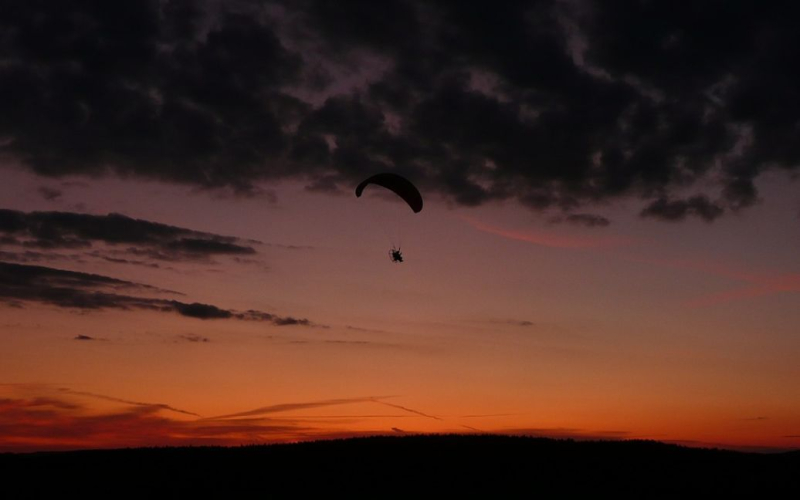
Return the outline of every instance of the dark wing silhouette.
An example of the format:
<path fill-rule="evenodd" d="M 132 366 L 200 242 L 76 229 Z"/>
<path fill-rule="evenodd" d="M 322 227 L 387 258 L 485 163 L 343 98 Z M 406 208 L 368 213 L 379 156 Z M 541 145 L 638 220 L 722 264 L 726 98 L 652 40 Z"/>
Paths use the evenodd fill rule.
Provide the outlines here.
<path fill-rule="evenodd" d="M 376 184 L 392 191 L 405 201 L 415 213 L 421 212 L 423 205 L 422 197 L 418 189 L 407 179 L 399 175 L 392 173 L 381 173 L 372 176 L 366 179 L 359 184 L 356 189 L 356 196 L 360 197 L 366 186 L 370 184 Z"/>

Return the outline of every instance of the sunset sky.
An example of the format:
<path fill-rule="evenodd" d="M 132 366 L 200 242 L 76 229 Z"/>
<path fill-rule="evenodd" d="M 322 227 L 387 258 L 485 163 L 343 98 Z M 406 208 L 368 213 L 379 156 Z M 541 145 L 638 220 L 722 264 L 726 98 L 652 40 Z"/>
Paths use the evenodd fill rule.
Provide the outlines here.
<path fill-rule="evenodd" d="M 436 432 L 520 434 L 577 438 L 642 439 L 763 451 L 800 448 L 800 94 L 798 7 L 759 2 L 598 2 L 575 0 L 488 3 L 166 0 L 51 2 L 0 2 L 0 441 L 0 452 L 163 445 L 264 443 L 362 435 Z M 359 199 L 353 193 L 360 180 L 379 172 L 399 172 L 418 185 L 426 204 L 418 215 L 382 187 L 370 186 Z M 406 262 L 393 265 L 387 253 L 400 244 Z"/>

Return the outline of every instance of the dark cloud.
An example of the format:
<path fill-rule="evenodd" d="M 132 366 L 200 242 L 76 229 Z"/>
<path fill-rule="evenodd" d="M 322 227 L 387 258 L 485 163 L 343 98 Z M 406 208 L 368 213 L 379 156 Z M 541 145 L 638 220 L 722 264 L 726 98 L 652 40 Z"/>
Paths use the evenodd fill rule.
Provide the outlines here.
<path fill-rule="evenodd" d="M 99 252 L 91 252 L 90 255 L 97 258 L 104 260 L 108 262 L 119 264 L 124 264 L 137 265 L 156 269 L 160 269 L 162 266 L 158 263 L 132 259 L 126 259 L 113 257 L 106 255 L 104 255 Z"/>
<path fill-rule="evenodd" d="M 482 321 L 487 323 L 503 325 L 508 325 L 520 327 L 531 327 L 536 326 L 536 323 L 528 320 L 510 319 L 491 319 Z"/>
<path fill-rule="evenodd" d="M 211 239 L 189 238 L 183 238 L 176 241 L 170 242 L 167 246 L 168 249 L 181 254 L 197 255 L 196 254 L 204 255 L 213 254 L 252 254 L 256 252 L 250 247 L 245 247 L 228 242 Z"/>
<path fill-rule="evenodd" d="M 45 253 L 28 250 L 20 252 L 14 252 L 0 251 L 0 259 L 18 262 L 34 262 L 66 260 L 68 261 L 81 262 L 80 257 L 73 255 L 67 255 L 51 252 Z M 19 243 L 16 240 L 10 239 L 0 243 L 0 245 L 15 245 Z"/>
<path fill-rule="evenodd" d="M 277 325 L 282 326 L 302 325 L 309 326 L 313 324 L 307 319 L 301 319 L 290 317 L 280 317 L 273 314 L 263 312 L 255 310 L 247 310 L 249 311 L 240 312 L 233 314 L 233 317 L 243 320 L 260 321 L 264 321 L 271 322 Z"/>
<path fill-rule="evenodd" d="M 97 338 L 81 334 L 74 337 L 74 340 L 85 341 L 91 341 L 98 340 Z"/>
<path fill-rule="evenodd" d="M 51 188 L 45 186 L 41 186 L 37 191 L 46 201 L 51 201 L 55 200 L 59 198 L 63 195 L 62 191 L 57 189 Z"/>
<path fill-rule="evenodd" d="M 210 342 L 210 338 L 195 334 L 184 334 L 177 337 L 182 340 L 194 343 L 205 343 Z"/>
<path fill-rule="evenodd" d="M 34 287 L 49 288 L 53 290 L 68 289 L 78 291 L 83 290 L 110 289 L 114 290 L 127 289 L 142 289 L 150 291 L 169 292 L 152 286 L 108 277 L 100 275 L 36 266 L 0 262 L 0 281 L 3 285 L 2 292 L 11 294 L 16 291 L 19 298 L 24 299 L 28 297 L 26 291 L 33 291 Z"/>
<path fill-rule="evenodd" d="M 517 326 L 527 327 L 536 325 L 533 322 L 525 320 L 519 321 L 511 320 L 507 323 Z"/>
<path fill-rule="evenodd" d="M 121 280 L 99 275 L 44 267 L 0 262 L 0 299 L 10 304 L 27 303 L 37 303 L 86 311 L 115 309 L 122 310 L 146 310 L 160 312 L 174 312 L 187 317 L 205 320 L 230 319 L 267 322 L 277 326 L 289 326 L 293 325 L 316 326 L 308 320 L 281 316 L 256 310 L 240 311 L 223 309 L 214 305 L 198 303 L 187 303 L 174 300 L 127 294 L 139 292 L 175 293 L 147 285 Z M 126 295 L 118 292 L 123 290 L 127 291 Z"/>
<path fill-rule="evenodd" d="M 684 200 L 673 200 L 665 198 L 658 198 L 642 210 L 641 215 L 647 217 L 651 217 L 669 221 L 680 221 L 685 219 L 690 216 L 694 216 L 699 217 L 708 222 L 712 221 L 723 214 L 724 209 L 704 196 L 695 196 Z"/>
<path fill-rule="evenodd" d="M 566 223 L 588 227 L 604 227 L 610 225 L 610 221 L 606 218 L 600 215 L 577 213 L 579 214 L 570 214 L 563 216 L 551 217 L 550 222 L 555 224 L 562 223 Z"/>
<path fill-rule="evenodd" d="M 185 303 L 174 302 L 173 307 L 180 315 L 201 319 L 227 319 L 232 317 L 235 315 L 230 311 L 221 309 L 215 306 L 206 304 L 196 303 L 187 304 Z"/>
<path fill-rule="evenodd" d="M 4 239 L 3 244 L 32 248 L 52 250 L 73 249 L 86 250 L 97 244 L 105 244 L 118 249 L 114 252 L 142 256 L 158 260 L 203 260 L 213 256 L 231 256 L 252 255 L 257 252 L 250 244 L 237 238 L 201 232 L 129 217 L 120 214 L 96 215 L 66 212 L 24 212 L 0 208 L 0 234 Z M 154 265 L 146 262 L 108 256 L 92 250 L 89 255 L 123 263 Z"/>
<path fill-rule="evenodd" d="M 305 319 L 300 319 L 288 317 L 289 318 L 273 318 L 271 319 L 275 324 L 283 326 L 294 325 L 309 325 L 309 321 Z"/>
<path fill-rule="evenodd" d="M 44 176 L 122 174 L 228 190 L 245 197 L 259 192 L 258 182 L 291 177 L 308 181 L 309 189 L 332 192 L 378 170 L 394 170 L 411 176 L 428 193 L 440 193 L 463 206 L 501 199 L 515 199 L 534 209 L 556 208 L 568 210 L 622 197 L 638 196 L 650 204 L 643 214 L 673 221 L 695 216 L 708 220 L 752 204 L 759 198 L 753 182 L 766 169 L 800 169 L 797 117 L 800 113 L 800 34 L 795 25 L 800 6 L 791 2 L 621 2 L 534 0 L 496 3 L 384 1 L 335 3 L 322 0 L 242 0 L 235 2 L 200 2 L 143 0 L 120 7 L 101 2 L 52 2 L 33 0 L 5 6 L 0 24 L 0 92 L 7 103 L 0 118 L 1 151 Z M 673 201 L 686 186 L 700 190 L 696 199 Z M 572 223 L 602 225 L 602 221 L 578 216 Z"/>
<path fill-rule="evenodd" d="M 270 25 L 259 20 L 256 1 L 225 9 L 218 18 L 207 22 L 206 2 L 143 0 L 116 9 L 101 2 L 51 5 L 43 0 L 35 0 L 30 3 L 4 6 L 0 29 L 0 59 L 4 60 L 0 88 L 8 103 L 0 120 L 0 136 L 12 138 L 5 151 L 22 157 L 38 173 L 57 176 L 69 172 L 96 175 L 113 165 L 118 172 L 213 187 L 220 185 L 239 187 L 247 193 L 250 179 L 262 164 L 280 154 L 288 141 L 282 127 L 301 103 L 280 90 L 283 85 L 296 83 L 302 60 L 282 47 Z"/>

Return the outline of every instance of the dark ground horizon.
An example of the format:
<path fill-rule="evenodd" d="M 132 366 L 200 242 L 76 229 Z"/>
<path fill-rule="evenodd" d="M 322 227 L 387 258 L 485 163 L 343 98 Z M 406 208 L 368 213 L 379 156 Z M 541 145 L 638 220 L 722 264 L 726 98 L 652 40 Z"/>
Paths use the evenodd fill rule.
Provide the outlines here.
<path fill-rule="evenodd" d="M 378 497 L 410 493 L 416 496 L 447 495 L 478 495 L 595 494 L 600 493 L 648 498 L 669 498 L 710 494 L 732 496 L 777 494 L 796 485 L 800 461 L 800 451 L 769 454 L 683 446 L 652 441 L 595 441 L 490 435 L 417 435 L 413 436 L 379 436 L 285 444 L 226 447 L 173 447 L 0 454 L 0 467 L 15 498 L 39 498 L 50 495 L 209 494 L 271 494 L 283 496 L 311 493 L 331 493 Z"/>

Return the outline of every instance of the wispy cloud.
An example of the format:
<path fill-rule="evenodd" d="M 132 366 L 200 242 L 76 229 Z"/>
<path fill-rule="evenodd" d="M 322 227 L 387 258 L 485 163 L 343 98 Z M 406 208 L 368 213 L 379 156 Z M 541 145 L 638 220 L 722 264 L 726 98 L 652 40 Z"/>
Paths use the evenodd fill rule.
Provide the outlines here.
<path fill-rule="evenodd" d="M 148 285 L 99 275 L 44 267 L 0 262 L 0 298 L 17 305 L 21 303 L 36 303 L 88 311 L 115 309 L 120 310 L 141 310 L 177 313 L 186 317 L 207 320 L 229 319 L 265 322 L 278 326 L 315 326 L 308 319 L 283 316 L 256 310 L 238 311 L 221 308 L 211 304 L 191 303 L 149 296 L 131 295 L 135 293 L 177 293 Z"/>
<path fill-rule="evenodd" d="M 344 398 L 316 401 L 270 405 L 253 410 L 211 418 L 201 418 L 196 413 L 161 403 L 149 403 L 84 391 L 36 385 L 13 386 L 12 388 L 32 395 L 0 399 L 0 451 L 23 451 L 154 446 L 216 445 L 234 445 L 338 438 L 404 432 L 398 428 L 366 430 L 355 430 L 352 425 L 362 419 L 408 417 L 408 415 L 365 415 L 299 416 L 285 414 L 293 411 L 332 406 L 376 402 L 376 397 Z M 87 404 L 86 398 L 119 404 L 119 408 L 101 411 Z M 404 412 L 419 416 L 427 415 L 398 405 Z M 170 417 L 168 413 L 178 413 L 177 417 Z M 350 428 L 341 428 L 346 423 Z"/>
<path fill-rule="evenodd" d="M 481 431 L 481 430 L 474 427 L 463 424 L 461 424 L 461 427 L 472 431 L 475 432 L 477 432 L 480 433 L 485 431 Z"/>
<path fill-rule="evenodd" d="M 696 307 L 711 306 L 728 302 L 783 293 L 800 292 L 800 273 L 784 273 L 772 271 L 755 270 L 729 263 L 687 259 L 634 259 L 640 262 L 647 262 L 676 269 L 699 272 L 745 283 L 744 285 L 718 292 L 707 294 L 687 300 L 685 304 L 690 307 Z"/>
<path fill-rule="evenodd" d="M 697 259 L 666 259 L 644 258 L 632 258 L 631 260 L 638 262 L 649 263 L 681 270 L 688 270 L 701 272 L 707 274 L 738 280 L 747 281 L 758 280 L 768 275 L 763 272 L 758 272 L 746 269 L 723 262 Z"/>
<path fill-rule="evenodd" d="M 574 236 L 546 231 L 527 231 L 511 230 L 493 226 L 470 217 L 462 216 L 459 217 L 477 230 L 512 240 L 521 241 L 544 247 L 577 249 L 590 248 L 604 248 L 624 246 L 632 243 L 633 239 L 616 236 Z"/>
<path fill-rule="evenodd" d="M 386 402 L 381 400 L 377 398 L 372 398 L 373 402 L 387 406 L 405 411 L 414 414 L 428 418 L 436 420 L 443 420 L 442 418 L 435 416 L 416 410 L 403 406 Z"/>
<path fill-rule="evenodd" d="M 343 398 L 309 402 L 281 404 L 266 406 L 247 411 L 213 417 L 213 419 L 228 419 L 266 415 L 276 413 L 286 412 L 309 409 L 331 406 L 347 405 L 352 404 L 376 402 L 381 397 L 361 397 L 357 398 Z"/>
<path fill-rule="evenodd" d="M 251 422 L 238 422 L 233 425 L 208 422 L 177 420 L 162 415 L 160 407 L 149 405 L 134 406 L 97 414 L 87 408 L 66 405 L 57 401 L 46 402 L 22 399 L 0 399 L 0 433 L 3 437 L 0 450 L 16 452 L 92 448 L 110 448 L 150 446 L 223 445 L 276 441 L 325 434 L 320 430 L 295 423 Z"/>
<path fill-rule="evenodd" d="M 334 399 L 310 402 L 283 404 L 267 406 L 248 411 L 214 417 L 212 419 L 231 419 L 245 417 L 261 416 L 276 413 L 286 412 L 331 406 L 371 403 L 385 406 L 401 410 L 407 413 L 440 421 L 444 419 L 404 406 L 387 402 L 384 400 L 393 396 L 369 396 L 371 397 L 347 398 Z"/>
<path fill-rule="evenodd" d="M 80 335 L 76 335 L 73 339 L 75 340 L 82 341 L 99 341 L 104 340 L 106 339 L 101 339 L 99 338 L 81 334 L 78 334 Z"/>
<path fill-rule="evenodd" d="M 726 291 L 705 295 L 691 300 L 686 303 L 691 307 L 710 306 L 733 301 L 784 293 L 800 292 L 800 274 L 785 274 L 751 281 L 749 285 Z"/>
<path fill-rule="evenodd" d="M 120 253 L 162 261 L 206 260 L 214 256 L 230 256 L 253 255 L 256 251 L 252 244 L 257 242 L 193 230 L 129 217 L 119 214 L 97 215 L 68 212 L 25 212 L 0 208 L 0 236 L 5 237 L 5 244 L 50 251 L 63 249 L 88 251 L 87 255 L 97 256 L 97 245 L 107 245 L 112 251 L 111 258 L 118 258 L 124 264 L 130 259 L 120 258 Z"/>

